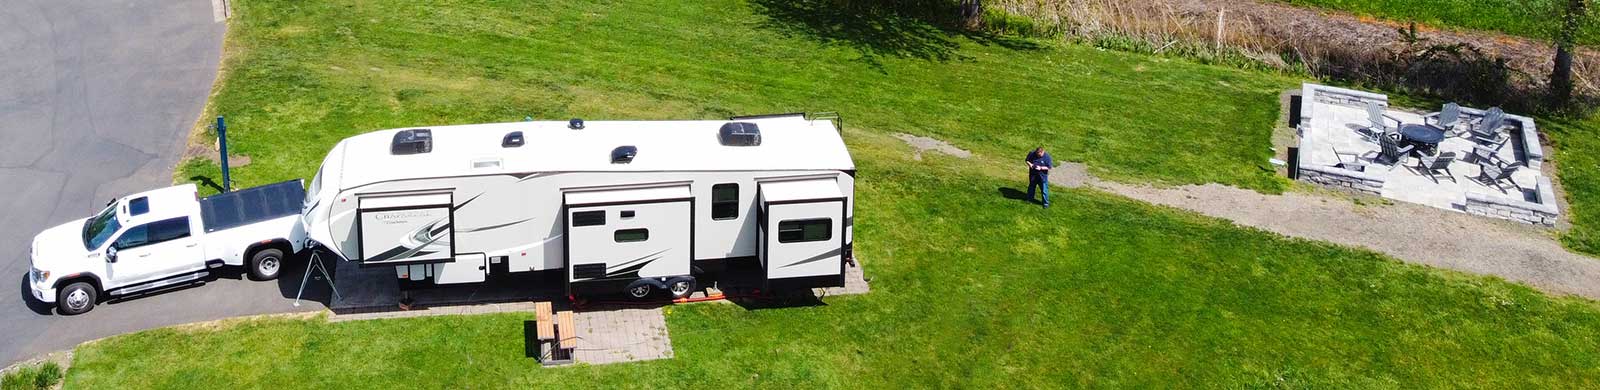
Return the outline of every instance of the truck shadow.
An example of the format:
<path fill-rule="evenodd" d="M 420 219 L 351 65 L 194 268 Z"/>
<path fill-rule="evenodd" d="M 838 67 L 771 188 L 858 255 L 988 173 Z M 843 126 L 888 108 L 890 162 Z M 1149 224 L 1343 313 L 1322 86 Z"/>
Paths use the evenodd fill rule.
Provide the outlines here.
<path fill-rule="evenodd" d="M 24 272 L 19 283 L 20 289 L 19 293 L 25 305 L 28 309 L 36 314 L 43 315 L 54 315 L 54 305 L 40 301 L 34 298 L 29 283 L 29 276 Z"/>

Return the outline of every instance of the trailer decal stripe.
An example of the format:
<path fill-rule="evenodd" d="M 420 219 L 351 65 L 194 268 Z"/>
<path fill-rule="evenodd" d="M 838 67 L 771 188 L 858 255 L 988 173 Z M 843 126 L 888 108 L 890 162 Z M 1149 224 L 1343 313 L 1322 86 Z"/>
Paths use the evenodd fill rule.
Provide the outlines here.
<path fill-rule="evenodd" d="M 841 254 L 841 249 L 836 248 L 828 251 L 798 262 L 786 265 L 780 268 L 784 268 L 806 264 L 830 258 Z"/>
<path fill-rule="evenodd" d="M 613 266 L 608 268 L 619 268 L 628 266 L 641 261 L 647 260 L 652 260 L 656 259 L 651 257 L 659 258 L 659 256 L 667 250 L 662 250 L 657 252 L 650 254 Z"/>
<path fill-rule="evenodd" d="M 459 232 L 466 233 L 484 231 L 496 229 L 526 222 L 534 220 L 536 218 L 528 218 L 522 220 L 501 224 L 484 227 L 458 230 Z"/>

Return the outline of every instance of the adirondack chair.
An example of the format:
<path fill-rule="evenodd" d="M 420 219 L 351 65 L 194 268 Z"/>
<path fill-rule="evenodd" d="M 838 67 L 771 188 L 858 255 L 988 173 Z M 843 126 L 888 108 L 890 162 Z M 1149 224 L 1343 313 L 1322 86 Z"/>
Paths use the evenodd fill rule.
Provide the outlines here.
<path fill-rule="evenodd" d="M 1439 112 L 1431 113 L 1423 116 L 1424 124 L 1434 127 L 1444 132 L 1448 136 L 1454 137 L 1460 134 L 1456 129 L 1461 122 L 1461 111 L 1460 106 L 1456 103 L 1452 102 L 1444 105 Z"/>
<path fill-rule="evenodd" d="M 1505 118 L 1504 113 L 1499 107 L 1494 107 L 1486 111 L 1485 115 L 1470 127 L 1470 136 L 1476 141 L 1480 143 L 1492 143 L 1498 139 L 1502 143 L 1505 136 L 1499 131 L 1504 125 Z"/>
<path fill-rule="evenodd" d="M 1450 171 L 1449 166 L 1455 159 L 1456 155 L 1450 152 L 1446 152 L 1436 156 L 1424 156 L 1420 157 L 1416 168 L 1419 173 L 1426 174 L 1433 182 L 1438 183 L 1436 174 L 1442 170 L 1452 182 L 1457 182 L 1452 172 Z"/>
<path fill-rule="evenodd" d="M 1384 114 L 1384 106 L 1377 102 L 1370 102 L 1367 106 L 1367 110 L 1369 122 L 1367 126 L 1361 130 L 1363 136 L 1371 141 L 1378 142 L 1380 138 L 1389 134 L 1398 134 L 1398 127 L 1403 123 L 1399 120 L 1388 116 Z M 1393 121 L 1395 124 L 1391 127 L 1386 121 Z"/>
<path fill-rule="evenodd" d="M 1479 163 L 1480 175 L 1475 179 L 1486 186 L 1492 186 L 1506 194 L 1506 189 L 1500 184 L 1503 182 L 1510 182 L 1514 188 L 1520 188 L 1520 185 L 1515 182 L 1512 175 L 1520 169 L 1521 165 L 1508 165 L 1504 166 L 1493 163 Z"/>

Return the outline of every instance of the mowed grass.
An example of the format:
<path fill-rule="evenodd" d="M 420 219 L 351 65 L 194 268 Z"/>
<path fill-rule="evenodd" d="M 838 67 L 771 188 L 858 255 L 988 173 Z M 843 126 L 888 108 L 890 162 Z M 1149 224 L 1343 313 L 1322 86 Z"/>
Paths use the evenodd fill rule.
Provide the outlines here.
<path fill-rule="evenodd" d="M 1324 8 L 1399 21 L 1413 21 L 1439 27 L 1485 30 L 1548 41 L 1553 41 L 1560 26 L 1561 17 L 1565 14 L 1566 0 L 1274 0 L 1283 3 Z M 1579 43 L 1594 44 L 1600 41 L 1600 24 L 1588 21 L 1580 32 Z M 1591 5 L 1591 15 L 1595 8 Z"/>
<path fill-rule="evenodd" d="M 1586 119 L 1541 118 L 1540 127 L 1555 148 L 1554 160 L 1560 170 L 1561 188 L 1567 193 L 1568 207 L 1563 211 L 1570 219 L 1573 227 L 1562 238 L 1564 244 L 1573 250 L 1600 257 L 1600 117 L 1592 116 Z"/>
<path fill-rule="evenodd" d="M 252 157 L 252 164 L 233 171 L 237 187 L 312 176 L 326 151 L 343 137 L 383 128 L 543 119 L 722 119 L 732 115 L 833 111 L 842 114 L 845 126 L 936 137 L 982 153 L 1018 156 L 1035 146 L 1047 146 L 1058 159 L 1085 162 L 1100 174 L 1119 179 L 1179 184 L 1217 182 L 1268 192 L 1282 191 L 1287 181 L 1272 174 L 1268 137 L 1278 109 L 1278 92 L 1298 85 L 1289 78 L 1090 48 L 988 38 L 968 39 L 907 19 L 885 22 L 892 31 L 858 39 L 820 39 L 807 31 L 860 28 L 833 15 L 808 19 L 788 1 L 754 5 L 732 0 L 599 2 L 555 0 L 514 2 L 296 1 L 249 1 L 236 3 L 224 64 L 227 80 L 212 100 L 214 113 L 228 116 L 231 151 Z M 181 166 L 179 181 L 201 176 L 218 179 L 216 164 L 196 159 Z"/>
<path fill-rule="evenodd" d="M 894 138 L 853 132 L 860 162 L 858 249 L 872 283 L 871 294 L 828 297 L 824 306 L 750 310 L 731 304 L 707 303 L 667 307 L 673 360 L 544 370 L 522 355 L 522 322 L 529 313 L 330 323 L 317 319 L 273 319 L 182 329 L 161 329 L 110 338 L 80 347 L 67 382 L 68 388 L 550 388 L 668 388 L 701 387 L 823 388 L 1272 387 L 1305 388 L 1600 387 L 1600 309 L 1594 302 L 1551 297 L 1519 285 L 1403 264 L 1371 254 L 1239 228 L 1231 224 L 1083 190 L 1058 190 L 1052 210 L 1001 196 L 999 190 L 1024 184 L 983 174 L 985 163 L 931 155 L 914 162 Z"/>
<path fill-rule="evenodd" d="M 1262 171 L 1278 90 L 1295 82 L 1267 75 L 1071 46 L 1021 49 L 948 36 L 950 60 L 897 57 L 887 46 L 828 44 L 780 27 L 756 8 L 738 2 L 641 2 L 442 3 L 426 7 L 408 3 L 236 3 L 225 83 L 212 103 L 229 118 L 234 150 L 255 160 L 234 174 L 242 186 L 311 175 L 328 147 L 347 135 L 380 128 L 541 118 L 712 118 L 741 113 L 837 110 L 846 116 L 846 137 L 859 164 L 857 247 L 874 287 L 868 295 L 829 297 L 825 306 L 756 310 L 714 303 L 670 307 L 667 315 L 676 358 L 642 363 L 543 369 L 522 354 L 522 313 L 337 323 L 285 318 L 152 330 L 103 340 L 78 348 L 66 388 L 272 388 L 793 387 L 851 388 L 1008 387 L 1600 387 L 1600 307 L 1590 301 L 1550 297 L 1520 285 L 1402 264 L 1368 252 L 1297 240 L 1087 190 L 1058 190 L 1051 210 L 1001 196 L 1004 188 L 1023 189 L 998 162 L 1038 142 L 1113 177 L 1174 183 L 1215 181 L 1273 192 L 1285 184 Z M 919 162 L 890 132 L 933 135 L 980 153 L 973 161 L 928 154 Z M 180 175 L 214 175 L 215 165 L 191 161 Z"/>

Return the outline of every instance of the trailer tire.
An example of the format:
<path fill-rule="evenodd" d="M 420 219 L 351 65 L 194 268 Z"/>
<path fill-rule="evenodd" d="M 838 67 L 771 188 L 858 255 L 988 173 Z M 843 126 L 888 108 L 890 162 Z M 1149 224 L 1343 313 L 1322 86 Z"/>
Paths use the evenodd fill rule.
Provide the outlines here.
<path fill-rule="evenodd" d="M 92 284 L 80 281 L 71 283 L 57 291 L 57 301 L 58 311 L 63 315 L 78 315 L 92 310 L 97 302 L 97 298 L 98 292 Z"/>
<path fill-rule="evenodd" d="M 696 281 L 694 277 L 682 276 L 667 280 L 667 290 L 671 295 L 675 299 L 688 297 L 696 290 Z"/>
<path fill-rule="evenodd" d="M 275 248 L 266 248 L 257 251 L 252 254 L 247 264 L 248 272 L 249 276 L 252 280 L 263 281 L 276 279 L 279 275 L 284 264 L 284 256 L 282 250 Z"/>
<path fill-rule="evenodd" d="M 643 299 L 649 297 L 653 291 L 653 284 L 646 280 L 641 279 L 630 284 L 626 287 L 625 292 L 631 297 L 635 299 Z"/>

